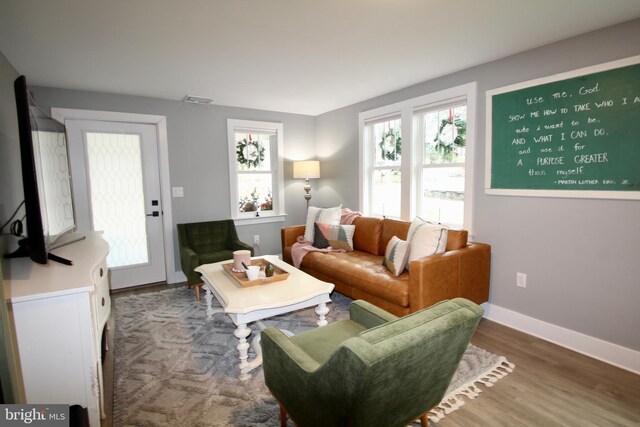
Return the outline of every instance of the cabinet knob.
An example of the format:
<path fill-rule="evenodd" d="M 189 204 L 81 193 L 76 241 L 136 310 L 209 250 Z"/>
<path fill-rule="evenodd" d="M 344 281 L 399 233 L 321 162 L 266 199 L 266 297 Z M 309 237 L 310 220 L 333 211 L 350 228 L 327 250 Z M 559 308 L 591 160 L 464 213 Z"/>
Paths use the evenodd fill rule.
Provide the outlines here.
<path fill-rule="evenodd" d="M 103 269 L 104 268 L 100 268 L 99 274 L 101 278 L 102 277 L 103 277 L 104 272 Z"/>
<path fill-rule="evenodd" d="M 102 297 L 101 304 L 104 308 L 105 305 L 105 301 L 106 302 L 104 297 Z"/>

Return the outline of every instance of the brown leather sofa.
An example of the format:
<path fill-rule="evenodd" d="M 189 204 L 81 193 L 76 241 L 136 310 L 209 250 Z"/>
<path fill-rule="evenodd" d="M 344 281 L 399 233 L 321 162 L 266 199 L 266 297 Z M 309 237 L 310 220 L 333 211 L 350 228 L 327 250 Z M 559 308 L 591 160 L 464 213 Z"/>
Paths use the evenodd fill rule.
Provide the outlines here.
<path fill-rule="evenodd" d="M 382 264 L 387 243 L 394 235 L 401 239 L 406 240 L 410 222 L 370 217 L 358 217 L 352 222 L 356 226 L 353 240 L 354 252 L 310 252 L 304 256 L 300 269 L 321 280 L 335 284 L 335 290 L 354 299 L 363 299 L 399 316 L 414 312 L 443 300 L 463 297 L 479 304 L 488 301 L 489 291 L 491 246 L 483 243 L 468 243 L 468 232 L 464 230 L 449 230 L 446 251 L 410 262 L 410 271 L 406 271 L 396 278 Z M 298 237 L 304 235 L 305 225 L 281 228 L 281 238 L 283 259 L 292 265 L 291 249 Z"/>

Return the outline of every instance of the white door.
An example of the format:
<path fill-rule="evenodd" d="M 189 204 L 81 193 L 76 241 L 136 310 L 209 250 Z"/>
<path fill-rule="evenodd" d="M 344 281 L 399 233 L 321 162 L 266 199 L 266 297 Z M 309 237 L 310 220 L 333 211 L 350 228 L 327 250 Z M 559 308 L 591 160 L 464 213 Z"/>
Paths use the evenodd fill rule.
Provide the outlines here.
<path fill-rule="evenodd" d="M 165 281 L 166 277 L 158 154 L 157 131 L 155 125 L 117 122 L 82 120 L 66 120 L 70 151 L 70 160 L 78 230 L 82 232 L 99 230 L 104 232 L 103 236 L 110 246 L 110 252 L 107 261 L 111 276 L 111 289 Z"/>

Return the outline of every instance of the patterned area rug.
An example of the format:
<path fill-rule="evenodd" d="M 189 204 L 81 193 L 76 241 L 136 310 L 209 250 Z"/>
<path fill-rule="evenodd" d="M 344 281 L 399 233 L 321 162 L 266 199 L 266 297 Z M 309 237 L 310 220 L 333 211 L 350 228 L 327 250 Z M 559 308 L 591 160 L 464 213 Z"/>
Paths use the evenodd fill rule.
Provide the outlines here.
<path fill-rule="evenodd" d="M 205 313 L 206 307 L 204 300 L 196 303 L 193 290 L 182 287 L 158 292 L 115 299 L 115 351 L 114 426 L 227 426 L 250 427 L 279 425 L 278 406 L 266 387 L 261 367 L 253 370 L 251 380 L 238 381 L 238 363 L 237 340 L 233 334 L 235 327 L 229 317 L 221 313 L 208 320 Z M 475 398 L 481 390 L 478 384 L 489 386 L 512 370 L 513 366 L 502 357 L 470 345 L 447 392 L 447 397 L 440 406 L 429 414 L 430 421 L 437 421 L 463 404 L 463 398 Z M 297 333 L 315 327 L 317 317 L 312 308 L 264 320 L 265 326 L 275 326 Z M 348 318 L 348 306 L 351 300 L 341 294 L 333 293 L 327 320 L 332 321 Z M 251 325 L 254 334 L 257 327 Z"/>

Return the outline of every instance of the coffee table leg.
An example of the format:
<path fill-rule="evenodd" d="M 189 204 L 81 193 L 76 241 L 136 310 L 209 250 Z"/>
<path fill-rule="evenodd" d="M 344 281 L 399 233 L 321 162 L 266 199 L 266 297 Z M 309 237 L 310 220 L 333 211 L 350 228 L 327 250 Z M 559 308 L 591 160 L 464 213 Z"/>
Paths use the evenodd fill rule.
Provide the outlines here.
<path fill-rule="evenodd" d="M 208 320 L 212 318 L 213 314 L 222 313 L 225 311 L 221 308 L 217 307 L 216 308 L 212 307 L 213 293 L 207 288 L 209 287 L 205 287 L 205 298 L 207 305 L 207 307 L 206 312 Z"/>
<path fill-rule="evenodd" d="M 319 319 L 316 326 L 321 327 L 327 325 L 327 321 L 325 317 L 329 312 L 329 309 L 325 303 L 321 303 L 316 307 L 315 312 L 319 317 Z"/>
<path fill-rule="evenodd" d="M 247 324 L 239 324 L 234 332 L 234 336 L 239 339 L 239 344 L 237 345 L 237 349 L 239 353 L 239 358 L 240 362 L 239 365 L 240 373 L 239 380 L 245 380 L 250 378 L 249 372 L 250 368 L 248 361 L 248 349 L 250 348 L 250 344 L 248 343 L 246 338 L 250 335 L 251 331 L 247 326 Z"/>
<path fill-rule="evenodd" d="M 213 297 L 212 292 L 207 288 L 209 287 L 205 287 L 205 298 L 207 306 L 206 315 L 207 313 L 207 318 L 211 318 L 214 313 L 214 311 L 212 307 L 212 301 Z"/>

